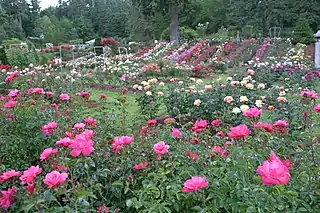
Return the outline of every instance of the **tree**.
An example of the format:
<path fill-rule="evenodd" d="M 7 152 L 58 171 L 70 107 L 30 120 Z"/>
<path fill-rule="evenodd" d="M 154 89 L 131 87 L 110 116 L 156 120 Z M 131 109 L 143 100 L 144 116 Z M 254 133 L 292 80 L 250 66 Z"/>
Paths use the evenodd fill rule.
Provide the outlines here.
<path fill-rule="evenodd" d="M 294 30 L 292 39 L 292 43 L 295 44 L 299 43 L 303 44 L 307 44 L 307 45 L 313 42 L 314 42 L 315 38 L 314 37 L 313 32 L 306 19 L 300 19 L 297 24 L 297 25 Z"/>
<path fill-rule="evenodd" d="M 44 35 L 45 36 L 44 41 L 50 43 L 56 43 L 57 41 L 56 34 L 57 30 L 56 26 L 52 23 L 51 19 L 47 16 L 44 16 L 40 18 L 35 22 L 37 22 L 36 24 Z"/>
<path fill-rule="evenodd" d="M 74 23 L 75 28 L 80 39 L 83 39 L 85 41 L 91 40 L 91 39 L 95 38 L 96 34 L 95 33 L 92 25 L 90 20 L 82 17 L 82 18 L 75 20 Z"/>
<path fill-rule="evenodd" d="M 180 38 L 179 31 L 179 13 L 183 8 L 185 6 L 189 3 L 189 0 L 151 0 L 153 1 L 145 0 L 133 0 L 133 2 L 144 9 L 145 13 L 153 13 L 156 11 L 160 11 L 169 13 L 171 19 L 170 30 L 170 40 L 178 43 Z"/>

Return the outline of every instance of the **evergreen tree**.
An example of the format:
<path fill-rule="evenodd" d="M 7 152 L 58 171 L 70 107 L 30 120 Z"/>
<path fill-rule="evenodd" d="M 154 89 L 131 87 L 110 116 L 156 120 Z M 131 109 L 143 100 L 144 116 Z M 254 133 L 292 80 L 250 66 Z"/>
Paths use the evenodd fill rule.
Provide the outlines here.
<path fill-rule="evenodd" d="M 295 44 L 299 43 L 304 44 L 309 44 L 315 41 L 315 39 L 313 33 L 313 32 L 306 19 L 300 19 L 297 24 L 297 25 L 294 30 L 292 38 L 292 43 Z"/>

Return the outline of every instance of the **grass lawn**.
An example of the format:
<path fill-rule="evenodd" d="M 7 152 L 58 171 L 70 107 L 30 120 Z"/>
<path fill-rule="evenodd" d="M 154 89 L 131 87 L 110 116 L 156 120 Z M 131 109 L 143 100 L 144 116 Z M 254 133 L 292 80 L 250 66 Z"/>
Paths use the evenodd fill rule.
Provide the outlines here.
<path fill-rule="evenodd" d="M 108 114 L 112 113 L 121 115 L 122 109 L 120 99 L 120 92 L 93 89 L 91 92 L 91 96 L 90 100 L 99 103 L 104 103 L 102 104 L 98 104 L 92 107 L 88 107 L 83 113 L 87 114 L 89 116 L 94 116 L 102 112 Z M 128 121 L 140 122 L 140 124 L 144 122 L 140 115 L 139 108 L 138 104 L 135 99 L 136 94 L 131 93 L 127 93 L 126 97 L 128 103 L 126 106 L 126 110 L 128 114 L 127 117 Z M 213 81 L 218 83 L 219 82 L 224 83 L 229 75 L 227 74 L 218 74 L 212 78 L 202 79 L 204 82 L 204 84 L 212 84 Z M 168 115 L 167 111 L 166 106 L 162 104 L 159 111 L 158 115 Z M 102 102 L 99 99 L 99 94 L 107 94 L 108 98 Z"/>
<path fill-rule="evenodd" d="M 114 111 L 114 113 L 121 114 L 121 110 L 120 93 L 118 92 L 107 91 L 99 90 L 92 90 L 90 100 L 100 102 L 99 99 L 99 95 L 103 93 L 104 94 L 108 96 L 109 97 L 105 100 L 103 105 L 97 107 L 91 108 L 88 109 L 89 112 L 94 114 L 100 112 L 101 110 L 104 111 Z M 128 119 L 135 119 L 135 118 L 139 113 L 139 107 L 136 101 L 135 100 L 135 95 L 133 94 L 127 94 L 126 97 L 128 104 L 126 105 L 126 109 L 128 113 Z"/>

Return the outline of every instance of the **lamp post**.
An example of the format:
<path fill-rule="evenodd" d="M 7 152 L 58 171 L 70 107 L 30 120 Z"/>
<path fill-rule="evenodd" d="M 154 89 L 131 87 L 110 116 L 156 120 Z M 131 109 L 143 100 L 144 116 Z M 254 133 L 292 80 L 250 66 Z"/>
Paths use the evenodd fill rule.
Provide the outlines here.
<path fill-rule="evenodd" d="M 320 70 L 320 30 L 318 30 L 318 32 L 314 35 L 316 39 L 315 48 L 315 68 L 318 70 Z"/>

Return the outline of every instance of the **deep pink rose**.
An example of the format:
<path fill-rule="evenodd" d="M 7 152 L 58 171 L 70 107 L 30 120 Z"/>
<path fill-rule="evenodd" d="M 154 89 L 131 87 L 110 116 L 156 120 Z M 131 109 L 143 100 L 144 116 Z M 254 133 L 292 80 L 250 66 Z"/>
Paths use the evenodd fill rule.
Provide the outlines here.
<path fill-rule="evenodd" d="M 267 161 L 262 162 L 262 165 L 258 167 L 257 172 L 260 176 L 264 185 L 270 186 L 271 185 L 287 185 L 290 179 L 290 175 L 288 166 L 289 166 L 288 162 L 284 162 L 280 160 L 278 156 L 274 153 L 272 153 Z"/>
<path fill-rule="evenodd" d="M 241 138 L 247 138 L 251 133 L 251 132 L 245 124 L 241 124 L 241 125 L 231 128 L 231 130 L 228 134 L 229 137 L 232 138 L 238 139 Z"/>

